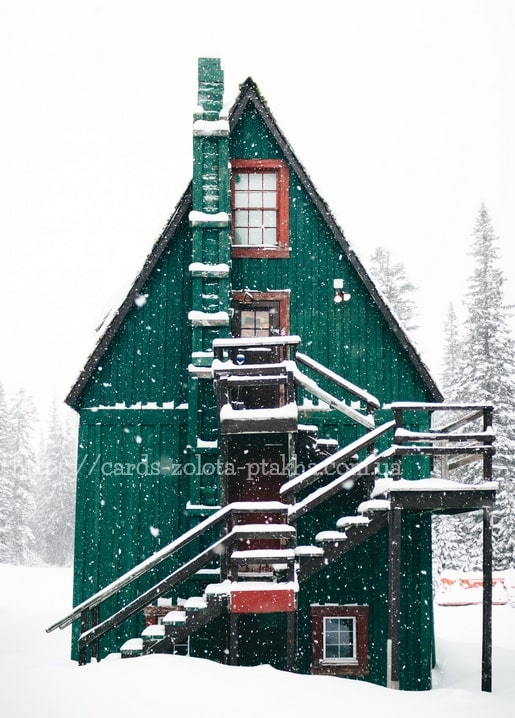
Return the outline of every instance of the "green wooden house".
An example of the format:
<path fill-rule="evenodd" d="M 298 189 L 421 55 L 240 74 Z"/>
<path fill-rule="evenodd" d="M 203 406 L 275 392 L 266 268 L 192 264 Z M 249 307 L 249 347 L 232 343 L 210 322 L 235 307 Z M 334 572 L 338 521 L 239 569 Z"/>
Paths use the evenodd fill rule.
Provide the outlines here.
<path fill-rule="evenodd" d="M 435 455 L 452 467 L 455 454 L 463 454 L 463 439 L 452 440 L 468 420 L 482 422 L 464 453 L 480 462 L 485 480 L 491 478 L 491 407 L 453 407 L 466 418 L 431 434 L 431 415 L 443 411 L 441 394 L 415 348 L 359 260 L 283 134 L 254 81 L 246 79 L 230 112 L 223 111 L 223 75 L 218 59 L 199 60 L 198 108 L 193 121 L 193 177 L 122 305 L 113 316 L 66 400 L 80 414 L 73 613 L 51 628 L 74 622 L 73 656 L 81 662 L 121 650 L 123 657 L 152 652 L 180 652 L 234 664 L 269 663 L 283 669 L 355 677 L 406 689 L 429 689 L 434 655 L 431 562 L 431 512 L 483 509 L 487 529 L 495 488 L 490 483 L 460 491 L 437 490 L 428 480 Z"/>

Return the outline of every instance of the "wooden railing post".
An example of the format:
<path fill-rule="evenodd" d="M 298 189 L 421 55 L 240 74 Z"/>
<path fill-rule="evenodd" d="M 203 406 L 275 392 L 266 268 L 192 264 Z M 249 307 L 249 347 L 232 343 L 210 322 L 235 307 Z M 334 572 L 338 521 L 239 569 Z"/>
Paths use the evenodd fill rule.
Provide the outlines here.
<path fill-rule="evenodd" d="M 484 481 L 492 481 L 493 473 L 493 450 L 485 453 L 483 456 L 483 477 Z M 493 422 L 493 407 L 486 407 L 483 411 L 483 431 L 491 430 Z M 492 439 L 490 443 L 493 443 L 494 437 L 492 432 Z"/>
<path fill-rule="evenodd" d="M 80 635 L 78 645 L 78 662 L 79 666 L 87 665 L 88 660 L 88 646 L 82 638 L 83 634 L 89 629 L 89 619 L 90 613 L 89 609 L 86 609 L 81 612 L 80 617 Z"/>
<path fill-rule="evenodd" d="M 387 648 L 387 687 L 399 689 L 400 643 L 400 606 L 401 584 L 401 508 L 393 508 L 389 513 L 389 552 L 388 575 L 388 625 Z"/>
<path fill-rule="evenodd" d="M 91 642 L 90 655 L 91 660 L 99 661 L 99 639 L 97 638 Z M 97 605 L 92 608 L 91 613 L 91 625 L 94 626 L 98 625 L 99 621 L 99 605 Z"/>
<path fill-rule="evenodd" d="M 392 475 L 394 480 L 399 480 L 402 476 L 402 455 L 400 456 L 396 454 L 392 463 Z M 394 412 L 394 419 L 395 423 L 394 438 L 396 430 L 404 428 L 403 415 L 403 410 L 395 407 Z"/>
<path fill-rule="evenodd" d="M 297 611 L 298 610 L 287 612 L 287 639 L 286 662 L 286 669 L 291 672 L 295 672 L 297 668 L 298 638 L 298 624 Z"/>
<path fill-rule="evenodd" d="M 493 567 L 492 554 L 492 513 L 490 508 L 483 508 L 483 624 L 482 647 L 482 691 L 491 692 L 492 688 L 492 571 Z"/>

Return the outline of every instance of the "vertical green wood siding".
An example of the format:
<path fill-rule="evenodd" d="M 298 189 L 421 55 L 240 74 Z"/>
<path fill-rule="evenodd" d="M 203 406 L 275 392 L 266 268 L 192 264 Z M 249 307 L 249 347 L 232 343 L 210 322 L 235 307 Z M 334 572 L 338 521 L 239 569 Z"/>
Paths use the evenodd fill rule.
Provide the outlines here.
<path fill-rule="evenodd" d="M 415 370 L 407 354 L 395 336 L 367 290 L 295 173 L 290 168 L 290 237 L 291 255 L 289 259 L 233 259 L 232 283 L 234 289 L 277 290 L 289 288 L 291 292 L 291 333 L 299 334 L 302 339 L 301 349 L 358 385 L 366 388 L 384 402 L 395 400 L 431 400 L 431 396 Z M 255 110 L 245 113 L 231 136 L 231 158 L 283 158 L 279 147 Z M 351 292 L 352 298 L 348 303 L 334 304 L 333 278 L 344 278 L 346 291 Z"/>
<path fill-rule="evenodd" d="M 176 406 L 187 400 L 187 369 L 191 354 L 191 331 L 187 318 L 191 302 L 191 280 L 188 268 L 191 261 L 191 239 L 186 219 L 178 230 L 176 236 L 162 256 L 150 276 L 141 294 L 147 297 L 142 307 L 134 304 L 128 316 L 104 355 L 88 384 L 81 398 L 81 407 L 112 406 L 119 404 L 131 406 L 140 402 L 155 402 L 159 405 L 165 402 L 175 401 Z"/>
<path fill-rule="evenodd" d="M 74 606 L 149 556 L 185 530 L 184 506 L 189 497 L 189 482 L 176 469 L 182 462 L 186 420 L 186 411 L 149 410 L 99 411 L 83 410 L 80 424 L 78 465 L 74 591 Z M 102 655 L 119 649 L 121 639 L 136 634 L 138 621 L 132 620 L 123 625 L 117 635 L 110 634 L 102 640 Z M 135 597 L 136 588 L 143 589 L 151 585 L 152 579 L 170 569 L 170 562 L 151 576 L 142 577 L 137 583 L 124 589 L 123 598 Z M 103 609 L 105 616 L 114 603 L 108 601 Z"/>
<path fill-rule="evenodd" d="M 187 501 L 213 504 L 218 500 L 218 479 L 169 475 L 162 467 L 167 458 L 179 463 L 187 461 L 186 410 L 87 410 L 91 407 L 173 402 L 176 407 L 187 401 L 188 365 L 191 353 L 191 328 L 186 317 L 193 304 L 189 265 L 191 261 L 191 232 L 185 218 L 145 284 L 146 303 L 133 306 L 82 394 L 77 505 L 76 558 L 74 600 L 81 601 L 185 530 L 198 519 L 185 511 Z M 290 221 L 291 255 L 289 259 L 232 259 L 232 290 L 291 290 L 290 332 L 302 336 L 302 351 L 376 395 L 383 402 L 433 399 L 419 375 L 296 174 L 290 168 Z M 370 679 L 385 683 L 387 540 L 384 531 L 352 551 L 310 581 L 301 591 L 299 623 L 300 670 L 308 672 L 311 658 L 310 603 L 365 603 L 370 606 Z M 402 676 L 404 688 L 427 688 L 432 635 L 430 523 L 427 516 L 407 518 L 402 532 L 409 550 L 403 554 L 404 595 L 402 661 L 407 667 Z M 230 138 L 230 156 L 236 158 L 284 158 L 277 143 L 253 106 L 249 104 Z M 313 543 L 317 530 L 334 529 L 337 518 L 354 512 L 363 495 L 359 487 L 299 521 L 300 542 Z M 341 446 L 363 432 L 338 413 L 308 413 L 301 421 L 320 424 L 320 437 L 337 438 Z M 200 392 L 200 423 L 203 440 L 216 439 L 217 427 L 211 382 L 205 382 Z M 211 638 L 224 632 L 221 620 L 191 641 L 195 653 L 222 659 L 224 644 Z M 101 468 L 115 463 L 140 465 L 145 455 L 149 466 L 160 461 L 160 473 L 141 476 L 112 475 Z M 137 634 L 134 620 L 103 642 L 102 654 L 118 649 L 122 639 Z M 335 306 L 333 301 L 333 278 L 343 278 L 352 301 Z M 251 641 L 259 661 L 282 664 L 283 656 L 271 657 L 267 648 Z M 414 465 L 408 468 L 413 479 L 421 468 Z M 283 642 L 282 628 L 276 640 Z M 124 589 L 129 597 L 133 588 Z"/>

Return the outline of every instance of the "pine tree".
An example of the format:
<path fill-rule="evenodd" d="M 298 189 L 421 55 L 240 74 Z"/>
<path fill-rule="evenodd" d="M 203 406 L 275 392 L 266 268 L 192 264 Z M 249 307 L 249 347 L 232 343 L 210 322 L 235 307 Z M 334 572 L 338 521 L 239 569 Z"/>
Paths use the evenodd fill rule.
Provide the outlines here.
<path fill-rule="evenodd" d="M 496 435 L 496 453 L 494 457 L 494 477 L 500 484 L 496 508 L 494 512 L 495 564 L 497 568 L 515 567 L 515 516 L 513 494 L 515 486 L 515 346 L 508 327 L 512 309 L 504 303 L 503 293 L 504 277 L 501 269 L 498 242 L 486 207 L 482 205 L 478 213 L 472 236 L 471 254 L 475 263 L 469 280 L 464 303 L 466 312 L 461 355 L 462 364 L 456 392 L 462 401 L 489 403 L 494 406 L 494 431 Z M 466 480 L 477 481 L 483 478 L 476 464 L 466 472 Z M 478 522 L 469 522 L 469 530 L 479 535 L 475 545 L 480 543 Z"/>
<path fill-rule="evenodd" d="M 32 399 L 23 389 L 18 389 L 8 406 L 8 434 L 6 444 L 6 492 L 7 508 L 4 527 L 3 526 L 5 549 L 3 559 L 9 563 L 22 564 L 28 556 L 33 537 L 30 527 L 30 522 L 34 508 L 33 487 L 35 464 L 32 445 L 35 420 L 35 408 Z"/>
<path fill-rule="evenodd" d="M 383 247 L 377 247 L 371 256 L 370 265 L 371 273 L 375 276 L 378 286 L 405 328 L 410 331 L 416 330 L 417 325 L 413 323 L 417 313 L 415 301 L 412 296 L 417 289 L 408 278 L 404 264 L 400 262 L 393 262 L 390 251 Z"/>
<path fill-rule="evenodd" d="M 462 371 L 462 352 L 460 330 L 454 306 L 451 302 L 448 311 L 447 318 L 444 329 L 444 349 L 442 379 L 442 391 L 446 400 L 451 401 L 461 399 L 456 394 L 461 377 Z"/>
<path fill-rule="evenodd" d="M 47 563 L 55 565 L 66 565 L 71 562 L 73 546 L 75 487 L 75 455 L 74 430 L 60 419 L 55 402 L 51 405 L 47 427 L 40 452 L 34 528 L 37 551 L 40 557 Z"/>
<path fill-rule="evenodd" d="M 467 568 L 469 563 L 469 542 L 464 534 L 465 530 L 462 516 L 436 515 L 433 519 L 433 567 L 434 575 L 438 576 L 443 570 L 452 569 L 463 570 Z M 444 330 L 444 348 L 441 383 L 444 396 L 449 402 L 461 400 L 457 393 L 462 367 L 462 356 L 459 326 L 453 304 L 450 304 Z M 440 462 L 436 462 L 433 476 L 455 480 L 460 480 L 459 472 L 452 471 L 449 475 Z M 452 412 L 445 412 L 444 423 L 449 423 L 454 417 Z M 446 458 L 442 457 L 441 461 L 446 462 Z"/>

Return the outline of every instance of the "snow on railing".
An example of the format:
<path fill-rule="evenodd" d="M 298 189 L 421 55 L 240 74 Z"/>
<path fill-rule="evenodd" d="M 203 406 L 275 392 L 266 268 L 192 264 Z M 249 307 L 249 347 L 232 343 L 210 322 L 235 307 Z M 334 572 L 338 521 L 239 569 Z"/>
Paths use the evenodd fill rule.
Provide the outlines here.
<path fill-rule="evenodd" d="M 331 407 L 339 411 L 354 421 L 364 426 L 369 429 L 373 429 L 375 425 L 373 415 L 364 415 L 341 400 L 336 398 L 328 392 L 323 389 L 313 380 L 305 375 L 296 367 L 294 371 L 294 378 L 297 383 L 312 394 L 326 403 Z"/>
<path fill-rule="evenodd" d="M 280 495 L 288 499 L 294 496 L 300 491 L 306 488 L 316 481 L 320 476 L 331 471 L 336 467 L 342 464 L 360 451 L 369 447 L 374 444 L 377 439 L 385 434 L 395 426 L 395 422 L 393 420 L 383 424 L 369 432 L 347 446 L 324 459 L 298 476 L 290 480 L 283 485 L 280 490 Z"/>
<path fill-rule="evenodd" d="M 346 488 L 346 485 L 350 487 L 354 481 L 361 473 L 369 471 L 382 462 L 394 456 L 395 452 L 395 446 L 390 448 L 378 454 L 373 454 L 367 457 L 347 471 L 329 483 L 314 491 L 299 502 L 289 507 L 289 522 L 293 522 L 306 513 Z"/>
<path fill-rule="evenodd" d="M 94 594 L 90 597 L 76 606 L 68 615 L 48 628 L 45 632 L 50 632 L 58 628 L 63 629 L 79 618 L 84 611 L 93 609 L 110 597 L 179 551 L 201 535 L 229 518 L 233 513 L 245 513 L 282 512 L 286 509 L 283 503 L 270 501 L 268 502 L 234 502 L 223 507 L 186 532 L 166 546 L 149 557 L 108 585 Z"/>
<path fill-rule="evenodd" d="M 365 403 L 370 414 L 375 409 L 379 409 L 380 403 L 378 399 L 371 394 L 319 363 L 301 352 L 296 352 L 296 360 L 312 369 L 319 374 L 325 377 L 351 394 Z"/>

